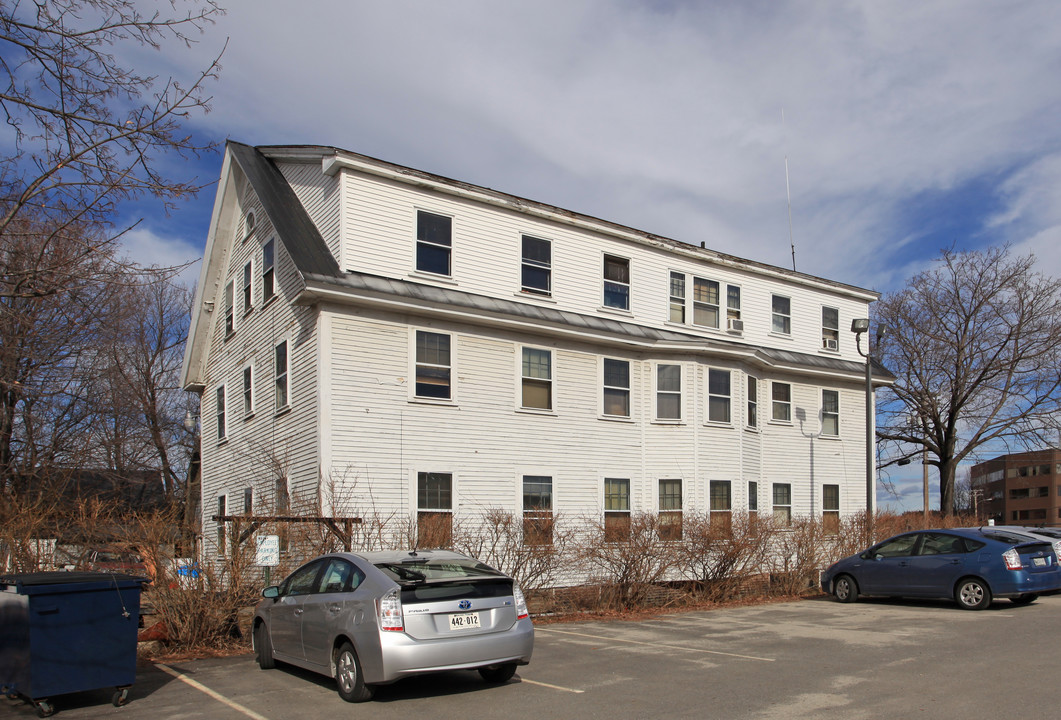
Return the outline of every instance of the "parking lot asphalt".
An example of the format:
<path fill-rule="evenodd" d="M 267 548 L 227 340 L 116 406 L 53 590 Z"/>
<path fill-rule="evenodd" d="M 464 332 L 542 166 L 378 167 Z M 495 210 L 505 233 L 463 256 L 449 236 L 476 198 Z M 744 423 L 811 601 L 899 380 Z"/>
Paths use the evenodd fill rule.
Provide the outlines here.
<path fill-rule="evenodd" d="M 229 719 L 310 720 L 339 717 L 407 718 L 415 717 L 467 719 L 489 713 L 506 718 L 632 718 L 683 717 L 764 720 L 800 718 L 858 718 L 1055 717 L 1061 696 L 1054 662 L 1061 633 L 1061 596 L 1050 596 L 1024 607 L 1002 599 L 983 612 L 963 611 L 948 603 L 869 599 L 847 606 L 825 598 L 663 615 L 638 621 L 597 621 L 542 624 L 537 627 L 533 661 L 503 686 L 487 686 L 475 672 L 454 672 L 404 680 L 378 689 L 375 700 L 358 706 L 341 701 L 330 679 L 287 666 L 262 672 L 249 655 L 141 667 L 127 705 L 118 709 L 110 705 L 111 689 L 55 697 L 58 719 L 113 717 L 128 720 Z M 36 718 L 35 708 L 20 700 L 0 698 L 0 717 Z"/>

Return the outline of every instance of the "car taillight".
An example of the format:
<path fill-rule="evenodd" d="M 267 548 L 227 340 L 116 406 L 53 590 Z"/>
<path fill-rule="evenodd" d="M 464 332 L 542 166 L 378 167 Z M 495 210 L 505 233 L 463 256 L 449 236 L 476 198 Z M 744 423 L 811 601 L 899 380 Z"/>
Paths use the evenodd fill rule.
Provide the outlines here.
<path fill-rule="evenodd" d="M 1008 570 L 1021 570 L 1023 566 L 1018 552 L 1016 548 L 1011 548 L 1003 553 L 1002 557 Z"/>
<path fill-rule="evenodd" d="M 394 589 L 378 600 L 379 618 L 381 629 L 385 631 L 393 631 L 400 632 L 404 630 L 402 605 L 401 602 L 399 589 Z"/>
<path fill-rule="evenodd" d="M 517 615 L 517 620 L 529 617 L 529 610 L 524 596 L 519 586 L 514 583 L 513 586 L 513 596 L 515 603 Z"/>
<path fill-rule="evenodd" d="M 1053 542 L 1053 546 L 1055 558 L 1061 564 L 1061 540 Z"/>

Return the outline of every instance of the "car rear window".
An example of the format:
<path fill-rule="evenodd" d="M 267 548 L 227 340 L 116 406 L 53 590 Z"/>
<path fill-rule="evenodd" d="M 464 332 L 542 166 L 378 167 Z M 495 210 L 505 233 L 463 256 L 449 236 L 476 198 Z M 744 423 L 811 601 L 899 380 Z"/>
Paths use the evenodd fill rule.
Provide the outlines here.
<path fill-rule="evenodd" d="M 504 574 L 489 566 L 472 559 L 427 559 L 412 558 L 399 562 L 376 562 L 377 567 L 397 582 L 430 582 L 468 579 L 505 577 Z"/>

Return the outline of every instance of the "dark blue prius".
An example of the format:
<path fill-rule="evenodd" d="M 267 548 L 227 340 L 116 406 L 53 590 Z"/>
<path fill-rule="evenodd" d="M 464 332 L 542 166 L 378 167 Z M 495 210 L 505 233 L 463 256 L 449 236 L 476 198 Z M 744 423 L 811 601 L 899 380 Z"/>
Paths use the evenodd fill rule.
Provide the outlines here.
<path fill-rule="evenodd" d="M 933 598 L 953 598 L 962 609 L 979 610 L 988 607 L 994 598 L 1009 598 L 1013 603 L 1023 604 L 1033 602 L 1040 593 L 1061 589 L 1061 571 L 1052 544 L 1044 541 L 1030 541 L 1028 537 L 989 527 L 974 529 L 947 529 L 914 531 L 895 536 L 872 546 L 863 552 L 840 560 L 821 574 L 821 589 L 842 602 L 855 602 L 860 595 Z"/>

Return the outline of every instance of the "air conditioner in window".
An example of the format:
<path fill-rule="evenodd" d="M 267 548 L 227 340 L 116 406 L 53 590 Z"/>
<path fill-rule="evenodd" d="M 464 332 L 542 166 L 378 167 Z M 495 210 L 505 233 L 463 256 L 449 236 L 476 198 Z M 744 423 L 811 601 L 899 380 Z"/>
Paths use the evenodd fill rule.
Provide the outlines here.
<path fill-rule="evenodd" d="M 743 320 L 739 319 L 729 318 L 727 321 L 727 330 L 731 332 L 743 332 L 744 328 Z"/>
<path fill-rule="evenodd" d="M 838 343 L 836 339 L 826 338 L 824 341 L 824 348 L 827 350 L 832 350 L 834 351 L 838 349 Z"/>

